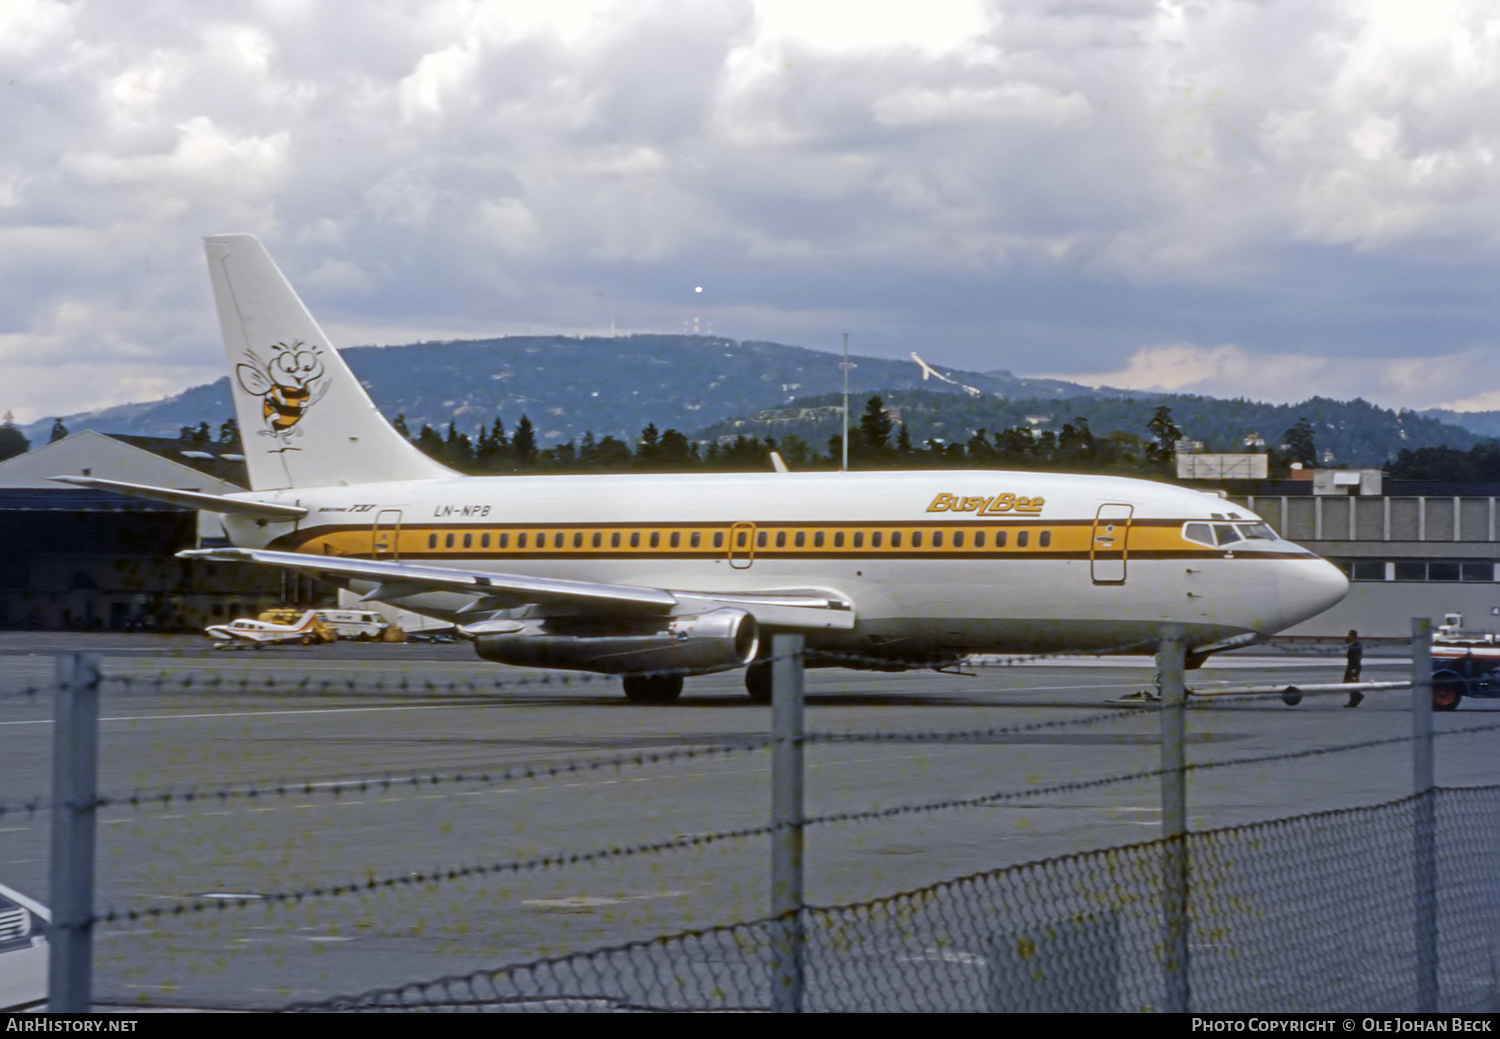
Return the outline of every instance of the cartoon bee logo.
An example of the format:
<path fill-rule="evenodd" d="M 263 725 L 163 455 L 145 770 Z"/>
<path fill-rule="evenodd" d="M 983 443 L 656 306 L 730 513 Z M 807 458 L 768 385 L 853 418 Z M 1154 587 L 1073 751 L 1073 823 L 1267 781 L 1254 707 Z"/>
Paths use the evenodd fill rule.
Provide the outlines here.
<path fill-rule="evenodd" d="M 252 363 L 240 363 L 236 369 L 237 380 L 246 392 L 262 398 L 264 419 L 268 428 L 259 431 L 260 435 L 275 437 L 284 443 L 295 433 L 297 424 L 328 388 L 328 384 L 319 382 L 325 372 L 321 348 L 296 341 L 277 343 L 271 347 L 273 354 L 268 363 L 252 352 L 246 352 Z"/>

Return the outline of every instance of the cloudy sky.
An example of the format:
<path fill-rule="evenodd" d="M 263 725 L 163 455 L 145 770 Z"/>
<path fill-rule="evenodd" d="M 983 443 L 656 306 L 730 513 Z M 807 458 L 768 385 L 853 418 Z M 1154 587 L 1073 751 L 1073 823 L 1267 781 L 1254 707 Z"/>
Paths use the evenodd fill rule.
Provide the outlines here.
<path fill-rule="evenodd" d="M 833 350 L 847 330 L 856 351 L 1113 385 L 1295 401 L 1316 393 L 1402 407 L 1500 408 L 1500 6 L 1493 0 L 634 0 L 391 0 L 363 3 L 0 0 L 0 407 L 22 421 L 172 393 L 223 373 L 199 237 L 228 231 L 260 234 L 339 345 L 510 334 L 704 330 Z"/>

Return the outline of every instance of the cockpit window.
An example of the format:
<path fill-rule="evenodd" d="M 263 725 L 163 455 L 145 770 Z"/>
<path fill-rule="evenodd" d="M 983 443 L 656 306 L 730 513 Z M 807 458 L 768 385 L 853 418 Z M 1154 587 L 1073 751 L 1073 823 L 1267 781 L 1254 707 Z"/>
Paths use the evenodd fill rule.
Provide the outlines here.
<path fill-rule="evenodd" d="M 1240 541 L 1242 537 L 1233 525 L 1225 523 L 1212 525 L 1218 546 L 1222 546 Z"/>
<path fill-rule="evenodd" d="M 1184 524 L 1182 535 L 1187 540 L 1210 547 L 1222 547 L 1232 545 L 1244 540 L 1276 540 L 1277 536 L 1270 526 L 1262 521 L 1234 523 L 1219 522 L 1213 523 L 1197 522 Z"/>

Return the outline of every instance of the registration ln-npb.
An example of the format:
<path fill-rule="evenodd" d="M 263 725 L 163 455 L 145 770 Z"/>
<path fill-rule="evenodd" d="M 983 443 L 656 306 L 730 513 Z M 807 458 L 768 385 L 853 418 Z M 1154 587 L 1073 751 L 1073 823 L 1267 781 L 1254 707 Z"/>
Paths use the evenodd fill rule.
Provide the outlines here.
<path fill-rule="evenodd" d="M 1316 614 L 1341 600 L 1348 582 L 1334 566 L 1278 536 L 1255 515 L 1216 496 L 1148 481 L 1099 476 L 975 470 L 891 472 L 465 477 L 424 456 L 383 418 L 256 238 L 229 234 L 205 240 L 252 490 L 223 497 L 75 477 L 69 481 L 188 504 L 222 514 L 232 547 L 185 552 L 187 556 L 285 566 L 412 612 L 455 622 L 486 660 L 620 675 L 631 700 L 662 703 L 680 694 L 683 676 L 745 667 L 751 697 L 769 696 L 768 635 L 778 631 L 804 634 L 810 663 L 888 669 L 944 666 L 972 653 L 1155 646 L 1166 623 L 1183 625 L 1190 659 L 1266 636 Z"/>

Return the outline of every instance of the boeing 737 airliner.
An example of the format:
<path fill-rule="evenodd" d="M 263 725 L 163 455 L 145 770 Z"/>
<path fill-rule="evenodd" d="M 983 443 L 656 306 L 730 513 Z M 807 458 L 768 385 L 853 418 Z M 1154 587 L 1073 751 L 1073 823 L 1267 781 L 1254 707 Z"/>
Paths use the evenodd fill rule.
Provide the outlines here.
<path fill-rule="evenodd" d="M 1195 657 L 1274 634 L 1339 602 L 1347 579 L 1329 563 L 1278 536 L 1254 514 L 1213 495 L 1147 481 L 1112 477 L 976 470 L 698 475 L 463 477 L 423 455 L 383 418 L 255 236 L 225 235 L 205 240 L 252 490 L 224 497 L 78 477 L 64 480 L 221 512 L 233 548 L 187 551 L 184 556 L 268 564 L 304 572 L 374 600 L 456 623 L 487 661 L 623 675 L 626 696 L 637 702 L 668 702 L 680 695 L 684 676 L 744 667 L 751 697 L 769 698 L 768 633 L 802 632 L 811 662 L 883 669 L 944 666 L 976 653 L 1156 646 L 1164 624 L 1180 623 Z"/>

